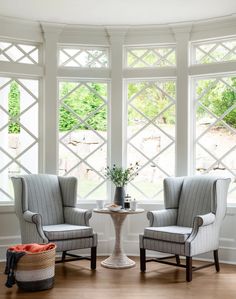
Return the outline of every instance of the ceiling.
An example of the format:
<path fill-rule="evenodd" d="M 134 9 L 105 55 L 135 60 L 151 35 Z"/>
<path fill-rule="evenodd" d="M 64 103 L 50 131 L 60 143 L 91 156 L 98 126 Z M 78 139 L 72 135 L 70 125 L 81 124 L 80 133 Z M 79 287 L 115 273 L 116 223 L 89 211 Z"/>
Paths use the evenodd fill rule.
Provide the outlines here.
<path fill-rule="evenodd" d="M 236 0 L 146 0 L 0 0 L 0 15 L 20 18 L 29 20 L 44 21 L 70 24 L 93 25 L 143 25 L 162 24 L 191 21 L 215 18 L 225 16 L 229 16 L 236 13 Z"/>

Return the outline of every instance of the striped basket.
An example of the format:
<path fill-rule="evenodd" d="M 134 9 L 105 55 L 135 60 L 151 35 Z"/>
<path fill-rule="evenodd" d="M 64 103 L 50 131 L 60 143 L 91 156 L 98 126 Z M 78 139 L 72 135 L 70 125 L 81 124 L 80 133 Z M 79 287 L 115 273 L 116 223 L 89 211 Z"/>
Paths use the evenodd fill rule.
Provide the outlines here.
<path fill-rule="evenodd" d="M 34 253 L 28 253 L 21 257 L 17 264 L 15 275 L 16 282 L 18 287 L 26 291 L 39 291 L 48 289 L 52 288 L 54 283 L 55 268 L 56 246 L 55 244 L 54 248 L 46 251 Z"/>

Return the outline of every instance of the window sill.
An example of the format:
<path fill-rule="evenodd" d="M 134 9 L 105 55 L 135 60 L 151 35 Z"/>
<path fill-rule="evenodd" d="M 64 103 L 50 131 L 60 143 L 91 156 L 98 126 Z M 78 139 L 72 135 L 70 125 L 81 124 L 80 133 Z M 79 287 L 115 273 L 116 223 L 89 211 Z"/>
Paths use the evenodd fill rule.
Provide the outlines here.
<path fill-rule="evenodd" d="M 139 205 L 140 208 L 144 208 L 146 210 L 164 209 L 164 205 L 162 203 L 146 202 L 140 202 Z M 15 211 L 15 209 L 14 204 L 10 203 L 2 203 L 4 204 L 0 204 L 0 214 L 3 213 L 14 213 Z M 77 202 L 77 207 L 80 208 L 88 209 L 92 209 L 96 207 L 96 202 L 94 201 L 90 201 L 88 202 L 84 201 L 82 202 Z M 235 215 L 236 213 L 236 204 L 230 204 L 227 206 L 227 210 L 226 214 L 229 215 Z"/>
<path fill-rule="evenodd" d="M 15 209 L 14 204 L 8 203 L 10 204 L 5 203 L 4 204 L 0 204 L 0 213 L 14 213 L 15 211 Z"/>

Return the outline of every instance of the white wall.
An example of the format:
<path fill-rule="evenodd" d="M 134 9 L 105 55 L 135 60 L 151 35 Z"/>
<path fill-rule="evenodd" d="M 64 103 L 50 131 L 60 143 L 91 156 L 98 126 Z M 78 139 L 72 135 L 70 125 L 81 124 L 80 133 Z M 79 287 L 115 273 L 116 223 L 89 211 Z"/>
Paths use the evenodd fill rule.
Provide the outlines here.
<path fill-rule="evenodd" d="M 13 207 L 1 208 L 0 217 L 0 260 L 4 260 L 7 248 L 14 244 L 18 244 L 21 242 L 20 237 L 20 233 L 18 221 L 14 213 Z M 236 234 L 234 228 L 236 221 L 236 212 L 235 208 L 228 208 L 227 214 L 224 220 L 221 232 L 219 256 L 221 261 L 223 262 L 236 264 Z M 143 232 L 144 227 L 148 226 L 148 221 L 146 217 L 146 211 L 142 214 L 128 216 L 123 228 L 123 235 L 124 247 L 126 254 L 139 256 L 139 234 Z M 114 241 L 114 231 L 112 221 L 109 215 L 93 214 L 90 223 L 96 233 L 97 231 L 99 240 L 98 247 L 98 255 L 105 255 L 112 252 Z M 141 205 L 139 206 L 148 210 L 154 210 L 161 207 L 153 204 L 151 205 Z M 201 259 L 212 259 L 212 253 L 200 256 Z M 95 207 L 95 204 L 85 205 L 85 204 L 80 207 L 91 209 Z M 156 252 L 149 252 L 148 255 L 156 255 Z"/>
<path fill-rule="evenodd" d="M 167 26 L 134 26 L 129 28 L 123 27 L 85 27 L 66 25 L 17 21 L 1 17 L 0 22 L 0 38 L 9 39 L 14 38 L 39 42 L 44 42 L 45 65 L 35 66 L 29 69 L 23 65 L 17 66 L 0 62 L 0 75 L 29 73 L 35 77 L 44 79 L 43 94 L 43 103 L 50 99 L 46 111 L 43 104 L 40 113 L 44 115 L 44 122 L 40 130 L 43 137 L 43 144 L 40 148 L 40 157 L 46 157 L 40 165 L 40 172 L 56 173 L 57 167 L 57 161 L 55 153 L 57 153 L 57 136 L 55 123 L 57 99 L 56 84 L 57 77 L 72 78 L 72 77 L 103 78 L 112 79 L 111 84 L 112 95 L 111 100 L 111 115 L 114 119 L 111 129 L 116 132 L 124 129 L 120 126 L 123 101 L 119 102 L 122 95 L 123 79 L 129 78 L 158 77 L 177 77 L 177 111 L 183 111 L 186 117 L 177 117 L 177 142 L 176 146 L 177 154 L 176 175 L 189 174 L 191 161 L 191 148 L 189 148 L 188 139 L 189 130 L 188 123 L 188 86 L 187 82 L 188 76 L 211 73 L 225 72 L 229 73 L 236 72 L 236 62 L 227 62 L 221 65 L 201 66 L 194 66 L 188 67 L 188 52 L 187 47 L 190 40 L 236 35 L 236 17 L 231 17 L 215 21 L 190 24 L 174 24 Z M 177 60 L 184 67 L 180 69 L 171 68 L 167 70 L 132 70 L 122 69 L 122 53 L 123 45 L 155 44 L 160 42 L 177 43 Z M 56 67 L 56 47 L 58 43 L 110 45 L 112 57 L 112 69 L 106 70 L 64 70 Z M 0 260 L 4 259 L 6 248 L 11 245 L 20 242 L 20 235 L 18 222 L 14 213 L 14 207 L 4 203 L 0 208 Z M 236 234 L 234 230 L 236 223 L 236 207 L 229 206 L 222 228 L 220 244 L 220 260 L 236 264 Z M 128 216 L 124 229 L 124 241 L 126 252 L 133 255 L 139 255 L 138 236 L 148 224 L 145 213 L 138 215 Z M 94 214 L 90 223 L 99 236 L 99 245 L 98 250 L 99 254 L 106 254 L 111 252 L 114 239 L 114 233 L 109 216 Z M 121 135 L 117 134 L 110 139 L 111 156 L 109 158 L 111 163 L 118 161 L 121 165 L 125 163 L 125 145 Z M 152 203 L 142 203 L 141 206 L 147 211 L 161 208 L 161 205 Z M 95 203 L 79 203 L 79 206 L 90 209 L 95 207 Z M 121 144 L 121 150 L 116 152 L 117 143 Z M 203 258 L 209 258 L 206 254 Z M 115 118 L 118 113 L 119 118 Z"/>

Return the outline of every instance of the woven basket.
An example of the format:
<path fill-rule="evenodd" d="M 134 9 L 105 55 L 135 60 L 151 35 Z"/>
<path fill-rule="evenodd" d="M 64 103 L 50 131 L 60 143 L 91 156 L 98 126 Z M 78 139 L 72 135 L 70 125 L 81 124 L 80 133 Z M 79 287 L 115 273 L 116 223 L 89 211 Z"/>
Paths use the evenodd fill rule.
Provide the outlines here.
<path fill-rule="evenodd" d="M 49 250 L 41 252 L 33 253 L 28 253 L 21 257 L 17 264 L 15 275 L 16 282 L 18 287 L 26 291 L 39 291 L 48 289 L 52 288 L 54 283 L 55 267 L 56 245 L 55 247 Z"/>

